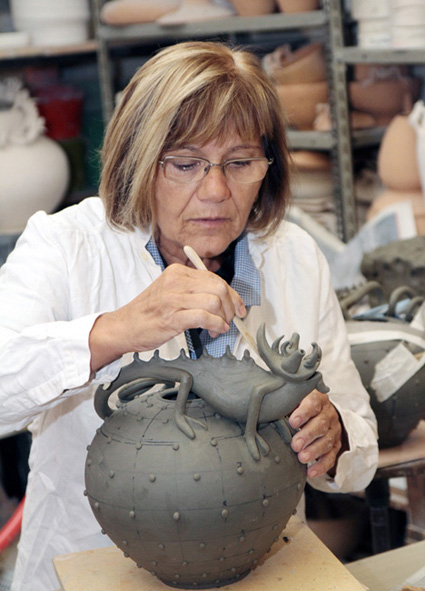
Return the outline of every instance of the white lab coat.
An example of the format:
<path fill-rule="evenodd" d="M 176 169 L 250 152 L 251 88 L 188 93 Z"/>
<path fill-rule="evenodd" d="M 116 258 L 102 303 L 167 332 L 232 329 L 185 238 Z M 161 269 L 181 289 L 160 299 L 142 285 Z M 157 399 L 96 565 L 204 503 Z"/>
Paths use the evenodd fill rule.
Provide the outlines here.
<path fill-rule="evenodd" d="M 145 247 L 151 233 L 142 231 L 126 232 L 113 229 L 105 222 L 103 206 L 99 198 L 91 198 L 49 217 L 41 211 L 32 217 L 16 248 L 0 271 L 0 435 L 29 426 L 33 436 L 23 528 L 12 591 L 52 591 L 59 586 L 51 563 L 55 555 L 109 545 L 109 539 L 102 534 L 83 493 L 86 449 L 101 421 L 94 411 L 92 398 L 96 385 L 115 379 L 121 365 L 120 360 L 104 368 L 90 382 L 90 355 L 87 337 L 99 313 L 113 310 L 129 302 L 161 273 Z M 352 362 L 343 319 L 331 285 L 327 263 L 311 237 L 297 226 L 285 221 L 276 234 L 264 241 L 249 235 L 249 249 L 262 281 L 261 307 L 251 307 L 245 323 L 253 335 L 262 321 L 266 323 L 268 340 L 295 332 L 301 335 L 300 347 L 309 350 L 312 341 L 317 341 L 323 350 L 321 371 L 348 433 L 351 449 L 340 457 L 335 480 L 325 476 L 311 481 L 312 486 L 328 492 L 362 490 L 372 478 L 377 463 L 376 423 L 358 374 Z M 162 358 L 174 358 L 186 344 L 183 334 L 159 348 Z M 238 336 L 232 353 L 240 358 L 247 344 Z"/>

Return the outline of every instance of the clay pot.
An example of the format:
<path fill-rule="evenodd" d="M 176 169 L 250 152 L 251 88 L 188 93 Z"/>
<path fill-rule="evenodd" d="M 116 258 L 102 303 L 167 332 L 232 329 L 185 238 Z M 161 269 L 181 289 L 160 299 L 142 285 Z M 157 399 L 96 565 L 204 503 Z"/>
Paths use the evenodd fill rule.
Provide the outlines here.
<path fill-rule="evenodd" d="M 230 0 L 235 8 L 238 15 L 241 16 L 257 16 L 266 14 L 273 13 L 276 7 L 275 0 L 249 0 L 249 3 L 245 0 Z"/>
<path fill-rule="evenodd" d="M 281 12 L 288 13 L 296 13 L 310 11 L 315 10 L 319 8 L 320 0 L 276 0 L 278 6 Z"/>
<path fill-rule="evenodd" d="M 289 125 L 298 129 L 303 130 L 313 129 L 313 123 L 317 114 L 316 105 L 328 102 L 329 90 L 327 81 L 316 82 L 295 84 L 278 84 L 276 88 L 280 99 L 287 116 Z"/>
<path fill-rule="evenodd" d="M 416 225 L 416 228 L 418 235 L 425 235 L 425 200 L 422 191 L 397 191 L 388 189 L 383 191 L 374 199 L 370 208 L 367 214 L 367 220 L 371 219 L 380 213 L 380 212 L 394 204 L 407 202 L 411 204 Z"/>
<path fill-rule="evenodd" d="M 398 80 L 407 77 L 408 73 L 408 67 L 405 65 L 389 65 L 360 63 L 353 66 L 354 79 L 358 81 L 372 82 L 376 80 L 389 80 L 387 79 Z"/>
<path fill-rule="evenodd" d="M 404 112 L 410 112 L 419 88 L 419 83 L 418 79 L 404 79 L 402 80 L 378 80 L 371 83 L 360 81 L 353 81 L 349 83 L 348 88 L 349 99 L 352 107 L 357 110 L 372 114 L 379 125 L 386 125 L 396 114 Z"/>
<path fill-rule="evenodd" d="M 201 588 L 216 587 L 242 579 L 269 549 L 293 513 L 303 491 L 305 482 L 305 466 L 301 465 L 284 436 L 285 430 L 279 421 L 262 425 L 258 431 L 271 447 L 271 452 L 256 462 L 247 449 L 242 425 L 217 414 L 208 404 L 195 396 L 186 403 L 186 412 L 196 433 L 195 439 L 190 439 L 177 426 L 175 420 L 176 395 L 166 391 L 152 393 L 145 393 L 128 402 L 119 402 L 120 407 L 107 417 L 89 447 L 86 465 L 86 493 L 95 516 L 105 532 L 123 552 L 166 584 L 186 588 Z M 205 428 L 198 425 L 195 421 L 205 422 Z M 128 386 L 137 395 L 137 387 Z"/>
<path fill-rule="evenodd" d="M 291 167 L 297 170 L 308 171 L 320 170 L 318 171 L 327 171 L 331 170 L 331 158 L 325 153 L 309 150 L 296 150 L 291 153 Z"/>
<path fill-rule="evenodd" d="M 268 75 L 277 83 L 282 84 L 293 84 L 324 81 L 327 79 L 326 64 L 324 56 L 322 43 L 312 43 L 291 51 L 290 46 L 281 46 L 271 53 L 266 55 L 263 59 L 263 66 Z"/>
<path fill-rule="evenodd" d="M 169 12 L 176 10 L 180 4 L 180 0 L 157 0 L 155 3 L 150 0 L 111 0 L 102 5 L 100 15 L 101 19 L 104 23 L 112 25 L 127 25 L 137 23 L 151 22 L 156 21 L 159 17 L 163 16 Z"/>
<path fill-rule="evenodd" d="M 398 115 L 393 118 L 382 139 L 378 155 L 378 172 L 385 186 L 391 189 L 399 191 L 417 191 L 421 190 L 421 182 L 417 156 L 417 135 L 415 129 L 410 125 L 408 116 Z"/>

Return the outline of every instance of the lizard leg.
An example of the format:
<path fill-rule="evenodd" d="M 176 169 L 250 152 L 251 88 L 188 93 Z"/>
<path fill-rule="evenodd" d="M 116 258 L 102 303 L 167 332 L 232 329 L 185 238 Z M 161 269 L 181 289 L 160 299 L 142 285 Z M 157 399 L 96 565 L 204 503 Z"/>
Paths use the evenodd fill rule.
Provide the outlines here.
<path fill-rule="evenodd" d="M 245 437 L 248 449 L 253 459 L 257 461 L 260 460 L 260 456 L 259 445 L 265 456 L 270 452 L 270 448 L 263 438 L 258 434 L 257 429 L 258 419 L 260 412 L 262 402 L 265 395 L 271 391 L 270 385 L 266 383 L 253 389 L 249 402 L 246 425 L 245 428 Z"/>
<path fill-rule="evenodd" d="M 188 421 L 188 418 L 185 412 L 186 410 L 186 405 L 193 382 L 192 376 L 188 371 L 180 370 L 178 379 L 180 382 L 180 386 L 178 390 L 176 401 L 174 414 L 176 423 L 178 427 L 185 435 L 191 439 L 195 439 L 195 433 Z"/>

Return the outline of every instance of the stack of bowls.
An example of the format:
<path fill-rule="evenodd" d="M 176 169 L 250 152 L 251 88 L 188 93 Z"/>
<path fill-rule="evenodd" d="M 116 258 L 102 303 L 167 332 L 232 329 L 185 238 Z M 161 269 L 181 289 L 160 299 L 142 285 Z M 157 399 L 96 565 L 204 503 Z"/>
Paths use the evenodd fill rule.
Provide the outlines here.
<path fill-rule="evenodd" d="M 421 48 L 425 47 L 425 2 L 422 0 L 391 0 L 391 23 L 392 45 L 395 48 Z"/>
<path fill-rule="evenodd" d="M 76 44 L 86 41 L 89 36 L 89 26 L 90 14 L 88 0 L 10 0 L 12 18 L 14 26 L 17 31 L 26 31 L 29 35 L 33 45 L 59 45 Z"/>

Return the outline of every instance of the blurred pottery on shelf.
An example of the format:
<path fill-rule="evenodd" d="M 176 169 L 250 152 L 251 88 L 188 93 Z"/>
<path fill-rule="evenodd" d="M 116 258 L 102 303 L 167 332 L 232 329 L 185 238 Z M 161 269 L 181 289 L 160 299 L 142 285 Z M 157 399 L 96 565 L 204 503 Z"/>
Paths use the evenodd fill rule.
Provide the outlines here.
<path fill-rule="evenodd" d="M 102 5 L 100 15 L 102 22 L 112 25 L 126 25 L 136 23 L 153 22 L 168 13 L 177 9 L 180 4 L 180 0 L 157 0 L 155 3 L 150 0 L 111 0 Z"/>
<path fill-rule="evenodd" d="M 313 123 L 316 117 L 316 105 L 327 102 L 329 95 L 329 89 L 327 81 L 295 84 L 278 84 L 276 88 L 280 99 L 288 119 L 288 124 L 291 126 L 301 130 L 313 129 Z"/>
<path fill-rule="evenodd" d="M 325 170 L 331 170 L 331 159 L 327 154 L 310 150 L 295 150 L 291 152 L 291 167 L 295 169 L 304 171 Z"/>
<path fill-rule="evenodd" d="M 168 13 L 156 20 L 160 25 L 169 26 L 176 26 L 185 24 L 189 22 L 194 22 L 198 21 L 211 20 L 219 18 L 223 18 L 234 15 L 234 11 L 223 6 L 219 6 L 208 0 L 182 0 L 181 4 L 177 10 Z"/>
<path fill-rule="evenodd" d="M 324 56 L 322 43 L 310 43 L 292 51 L 289 45 L 284 45 L 277 48 L 272 52 L 263 57 L 262 63 L 265 70 L 270 77 L 278 84 L 292 84 L 323 81 L 327 79 L 326 64 Z"/>
<path fill-rule="evenodd" d="M 10 0 L 11 13 L 14 26 L 17 31 L 26 31 L 30 36 L 32 44 L 53 46 L 82 43 L 88 39 L 90 15 L 88 0 L 42 0 Z"/>
<path fill-rule="evenodd" d="M 231 0 L 231 2 L 235 8 L 236 11 L 239 16 L 256 16 L 269 14 L 275 11 L 276 5 L 274 0 Z"/>
<path fill-rule="evenodd" d="M 70 172 L 67 157 L 61 147 L 54 141 L 42 135 L 44 130 L 44 121 L 38 114 L 37 109 L 27 90 L 21 89 L 21 84 L 16 79 L 8 78 L 0 84 L 0 168 L 2 172 L 0 176 L 0 234 L 16 234 L 22 232 L 30 216 L 40 209 L 50 213 L 57 207 L 64 196 L 68 185 Z"/>
<path fill-rule="evenodd" d="M 419 89 L 419 79 L 413 78 L 405 78 L 398 80 L 377 80 L 370 83 L 367 81 L 353 81 L 349 83 L 348 88 L 349 100 L 352 107 L 357 110 L 372 114 L 377 121 L 377 125 L 386 125 L 396 114 L 410 112 L 417 97 Z"/>
<path fill-rule="evenodd" d="M 408 67 L 405 65 L 384 65 L 380 64 L 358 63 L 353 66 L 354 79 L 357 81 L 372 82 L 378 80 L 399 80 L 408 76 Z"/>
<path fill-rule="evenodd" d="M 330 110 L 330 105 L 326 103 L 316 105 L 316 117 L 313 123 L 313 128 L 318 131 L 332 131 L 332 122 Z M 355 110 L 351 110 L 349 114 L 350 116 L 350 123 L 351 129 L 361 129 L 375 127 L 378 125 L 377 120 L 370 114 Z"/>
<path fill-rule="evenodd" d="M 425 202 L 422 191 L 398 191 L 386 189 L 375 198 L 367 214 L 367 221 L 378 215 L 382 211 L 393 204 L 407 202 L 411 204 L 417 232 L 418 235 L 425 235 Z"/>
<path fill-rule="evenodd" d="M 316 10 L 319 8 L 320 0 L 276 0 L 279 8 L 281 12 L 288 13 L 296 13 Z"/>
<path fill-rule="evenodd" d="M 409 191 L 421 191 L 421 181 L 417 158 L 417 135 L 415 129 L 411 126 L 407 115 L 397 115 L 391 121 L 382 139 L 378 154 L 378 172 L 384 185 L 389 188 L 394 190 Z"/>

